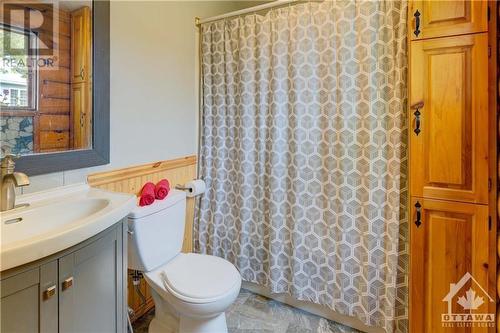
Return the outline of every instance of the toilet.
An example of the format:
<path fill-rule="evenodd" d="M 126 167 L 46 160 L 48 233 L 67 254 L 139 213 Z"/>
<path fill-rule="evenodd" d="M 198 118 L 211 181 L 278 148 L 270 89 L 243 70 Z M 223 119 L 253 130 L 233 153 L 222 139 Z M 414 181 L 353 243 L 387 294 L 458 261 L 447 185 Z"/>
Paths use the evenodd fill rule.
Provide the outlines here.
<path fill-rule="evenodd" d="M 241 286 L 241 277 L 237 269 L 229 262 L 219 257 L 190 253 L 181 253 L 185 225 L 186 195 L 183 191 L 172 190 L 164 200 L 157 200 L 151 206 L 138 207 L 131 212 L 128 217 L 129 234 L 128 239 L 128 265 L 130 269 L 142 271 L 151 291 L 155 307 L 155 316 L 149 327 L 149 333 L 227 333 L 225 311 L 235 301 Z"/>

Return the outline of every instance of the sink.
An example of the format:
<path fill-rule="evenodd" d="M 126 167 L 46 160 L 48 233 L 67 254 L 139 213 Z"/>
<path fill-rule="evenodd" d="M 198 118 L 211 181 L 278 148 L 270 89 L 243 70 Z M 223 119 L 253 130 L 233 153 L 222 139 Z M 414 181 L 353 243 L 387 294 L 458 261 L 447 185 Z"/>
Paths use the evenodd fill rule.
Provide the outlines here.
<path fill-rule="evenodd" d="M 136 204 L 136 197 L 132 195 L 105 191 L 93 188 L 83 184 L 58 188 L 29 195 L 19 196 L 17 201 L 20 207 L 9 211 L 0 213 L 1 232 L 0 239 L 0 271 L 10 269 L 42 258 L 58 252 L 75 245 L 95 235 L 118 222 L 128 214 Z"/>

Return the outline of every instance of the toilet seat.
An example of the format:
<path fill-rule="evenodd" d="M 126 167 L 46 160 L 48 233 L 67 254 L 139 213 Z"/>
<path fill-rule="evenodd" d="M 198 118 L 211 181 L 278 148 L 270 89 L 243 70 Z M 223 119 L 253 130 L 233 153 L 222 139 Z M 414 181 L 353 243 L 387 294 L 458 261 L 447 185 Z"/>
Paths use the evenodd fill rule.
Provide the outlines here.
<path fill-rule="evenodd" d="M 169 294 L 185 302 L 199 304 L 217 302 L 235 293 L 235 289 L 239 289 L 241 285 L 241 277 L 239 273 L 233 265 L 227 261 L 221 258 L 209 255 L 203 255 L 191 253 L 185 254 L 181 253 L 164 265 L 144 274 L 151 286 L 161 295 L 165 297 Z"/>

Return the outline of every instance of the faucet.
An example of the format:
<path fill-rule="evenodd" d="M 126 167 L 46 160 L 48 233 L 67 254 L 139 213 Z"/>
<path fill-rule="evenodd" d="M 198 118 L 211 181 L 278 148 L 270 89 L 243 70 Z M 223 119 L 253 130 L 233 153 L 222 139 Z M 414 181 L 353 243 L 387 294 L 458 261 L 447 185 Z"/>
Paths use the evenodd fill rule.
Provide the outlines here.
<path fill-rule="evenodd" d="M 26 186 L 30 184 L 28 176 L 26 174 L 19 172 L 14 172 L 15 166 L 15 161 L 14 163 L 15 156 L 10 154 L 6 154 L 2 159 L 0 165 L 0 211 L 6 211 L 15 208 L 15 187 L 21 187 Z"/>

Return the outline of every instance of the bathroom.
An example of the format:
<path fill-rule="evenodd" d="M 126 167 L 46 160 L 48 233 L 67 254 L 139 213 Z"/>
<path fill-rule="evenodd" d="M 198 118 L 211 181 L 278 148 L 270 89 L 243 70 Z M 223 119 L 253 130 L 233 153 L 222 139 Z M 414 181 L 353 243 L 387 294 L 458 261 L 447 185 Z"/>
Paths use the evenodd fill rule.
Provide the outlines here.
<path fill-rule="evenodd" d="M 1 224 L 0 235 L 0 332 L 179 332 L 183 333 L 404 332 L 498 332 L 497 225 L 498 52 L 499 8 L 497 1 L 421 0 L 283 0 L 269 1 L 5 0 L 0 4 L 2 57 L 0 65 Z"/>

